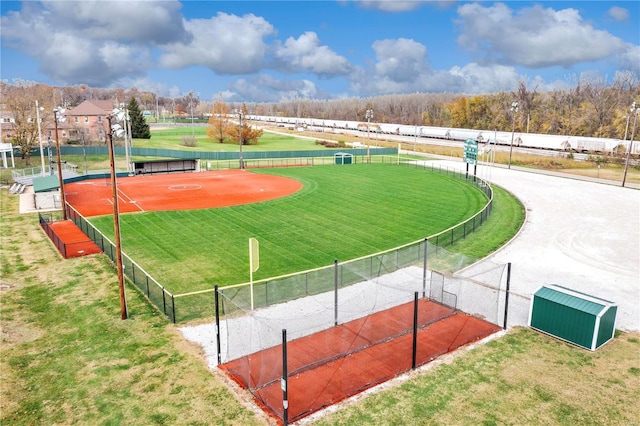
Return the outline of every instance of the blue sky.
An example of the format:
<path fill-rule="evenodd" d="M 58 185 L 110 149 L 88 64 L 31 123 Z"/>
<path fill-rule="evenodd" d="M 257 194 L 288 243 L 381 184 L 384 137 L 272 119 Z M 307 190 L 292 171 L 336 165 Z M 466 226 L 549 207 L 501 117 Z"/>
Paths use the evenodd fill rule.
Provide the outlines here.
<path fill-rule="evenodd" d="M 640 1 L 518 1 L 496 2 L 368 0 L 358 1 L 172 1 L 132 0 L 14 2 L 1 0 L 0 78 L 12 84 L 18 79 L 57 85 L 86 84 L 93 87 L 135 87 L 168 96 L 179 96 L 194 90 L 203 101 L 222 97 L 226 100 L 266 102 L 305 98 L 325 99 L 419 92 L 472 94 L 514 90 L 520 80 L 541 91 L 572 86 L 581 75 L 595 72 L 611 81 L 618 72 L 630 71 L 640 78 Z"/>

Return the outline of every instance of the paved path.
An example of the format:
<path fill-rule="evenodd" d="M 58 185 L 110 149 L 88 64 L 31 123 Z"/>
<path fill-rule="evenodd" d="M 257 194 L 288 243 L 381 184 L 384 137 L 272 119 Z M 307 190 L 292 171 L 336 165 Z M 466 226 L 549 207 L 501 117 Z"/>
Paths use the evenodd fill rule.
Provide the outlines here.
<path fill-rule="evenodd" d="M 539 173 L 531 171 L 479 166 L 478 175 L 504 188 L 519 198 L 527 209 L 526 223 L 517 237 L 493 255 L 488 260 L 499 263 L 512 263 L 511 289 L 515 294 L 529 297 L 543 284 L 557 284 L 617 303 L 619 307 L 616 328 L 631 331 L 640 331 L 640 191 L 635 189 Z M 509 325 L 525 325 L 528 320 L 528 307 L 521 301 L 518 306 L 516 295 L 514 309 L 510 314 Z M 465 164 L 459 161 L 444 161 L 438 161 L 444 167 L 464 170 Z"/>

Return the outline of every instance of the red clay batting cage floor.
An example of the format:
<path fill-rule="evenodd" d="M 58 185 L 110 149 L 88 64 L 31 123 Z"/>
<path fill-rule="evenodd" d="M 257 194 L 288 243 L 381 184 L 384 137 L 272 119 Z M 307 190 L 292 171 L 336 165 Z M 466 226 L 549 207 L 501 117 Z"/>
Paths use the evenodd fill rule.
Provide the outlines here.
<path fill-rule="evenodd" d="M 413 361 L 413 327 L 414 303 L 412 302 L 370 315 L 287 343 L 288 395 L 288 422 L 295 422 L 311 414 L 411 370 Z M 497 332 L 501 329 L 496 325 L 425 299 L 420 299 L 418 303 L 418 325 L 416 360 L 416 366 L 423 365 L 444 354 Z M 282 379 L 282 344 L 223 364 L 218 366 L 241 386 L 249 389 L 262 409 L 280 422 L 284 422 Z"/>
<path fill-rule="evenodd" d="M 50 230 L 54 235 L 48 235 L 62 256 L 66 259 L 94 254 L 100 253 L 103 251 L 70 220 L 65 220 L 51 223 L 49 225 Z"/>

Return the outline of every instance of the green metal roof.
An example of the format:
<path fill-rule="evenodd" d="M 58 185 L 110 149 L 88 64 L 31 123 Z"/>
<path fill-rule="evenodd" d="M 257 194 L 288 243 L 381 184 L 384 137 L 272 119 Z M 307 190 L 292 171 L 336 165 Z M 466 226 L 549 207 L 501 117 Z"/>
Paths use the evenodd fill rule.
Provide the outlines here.
<path fill-rule="evenodd" d="M 542 298 L 571 308 L 577 310 L 596 316 L 605 310 L 610 304 L 609 302 L 602 300 L 600 303 L 600 299 L 569 290 L 559 286 L 543 286 L 535 294 L 536 297 Z"/>
<path fill-rule="evenodd" d="M 59 188 L 59 179 L 57 175 L 51 175 L 43 177 L 35 178 L 33 180 L 34 192 L 36 193 L 50 191 L 54 190 Z"/>

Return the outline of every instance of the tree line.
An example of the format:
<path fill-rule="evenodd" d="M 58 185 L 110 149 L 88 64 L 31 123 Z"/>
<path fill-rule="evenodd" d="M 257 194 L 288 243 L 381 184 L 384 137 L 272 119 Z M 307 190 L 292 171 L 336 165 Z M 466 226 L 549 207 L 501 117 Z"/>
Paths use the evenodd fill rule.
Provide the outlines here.
<path fill-rule="evenodd" d="M 566 88 L 542 91 L 521 81 L 515 91 L 475 95 L 421 93 L 388 95 L 366 98 L 347 98 L 324 100 L 301 99 L 297 98 L 270 103 L 241 103 L 219 99 L 209 102 L 202 101 L 198 93 L 191 91 L 178 97 L 167 97 L 135 88 L 94 88 L 84 85 L 59 87 L 18 80 L 10 84 L 5 81 L 0 82 L 1 110 L 28 124 L 26 132 L 21 136 L 25 149 L 37 142 L 34 131 L 35 101 L 42 107 L 41 121 L 51 123 L 53 119 L 53 108 L 57 106 L 74 107 L 86 100 L 112 100 L 115 104 L 133 98 L 141 109 L 151 112 L 157 122 L 188 117 L 209 118 L 209 138 L 220 141 L 242 139 L 245 144 L 258 139 L 250 126 L 244 124 L 239 133 L 237 124 L 221 117 L 231 111 L 242 110 L 244 115 L 260 115 L 357 121 L 366 122 L 366 110 L 373 110 L 371 122 L 489 130 L 526 132 L 623 139 L 629 130 L 630 106 L 634 100 L 640 104 L 640 83 L 637 75 L 629 71 L 616 73 L 612 82 L 598 73 L 584 74 L 566 82 Z"/>

